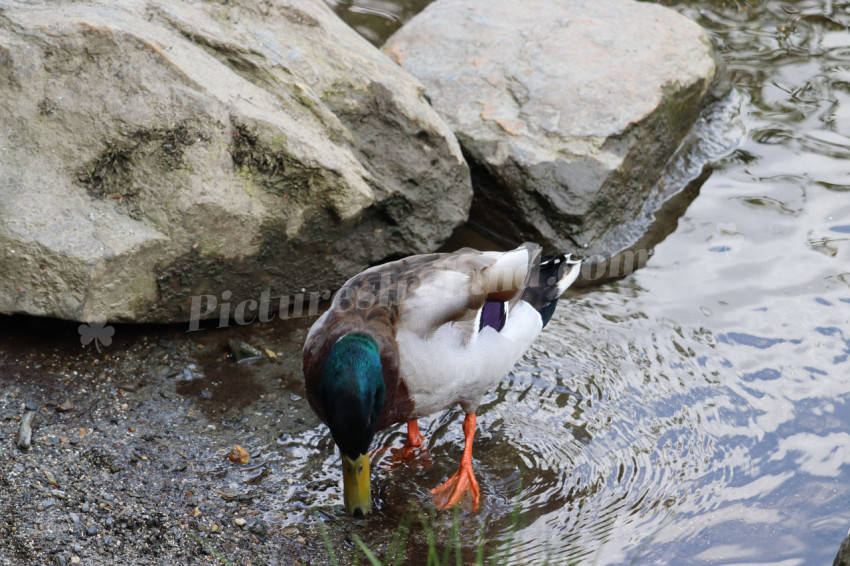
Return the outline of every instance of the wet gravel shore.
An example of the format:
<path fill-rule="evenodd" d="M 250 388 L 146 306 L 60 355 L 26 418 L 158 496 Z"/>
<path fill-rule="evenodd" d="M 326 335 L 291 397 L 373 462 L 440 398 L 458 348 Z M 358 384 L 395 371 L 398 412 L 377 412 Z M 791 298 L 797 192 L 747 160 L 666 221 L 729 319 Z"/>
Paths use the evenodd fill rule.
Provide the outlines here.
<path fill-rule="evenodd" d="M 316 564 L 327 554 L 312 525 L 281 525 L 270 512 L 268 475 L 286 475 L 279 463 L 267 464 L 267 455 L 280 436 L 298 434 L 318 423 L 304 399 L 300 368 L 300 348 L 311 319 L 270 323 L 261 326 L 188 332 L 182 327 L 117 326 L 113 336 L 83 344 L 87 336 L 75 324 L 21 317 L 2 317 L 0 325 L 0 437 L 5 453 L 0 463 L 0 564 Z M 230 453 L 234 445 L 244 446 L 251 459 L 246 465 L 231 460 Z M 30 447 L 19 448 L 21 423 L 31 419 Z M 237 362 L 242 343 L 262 354 Z"/>

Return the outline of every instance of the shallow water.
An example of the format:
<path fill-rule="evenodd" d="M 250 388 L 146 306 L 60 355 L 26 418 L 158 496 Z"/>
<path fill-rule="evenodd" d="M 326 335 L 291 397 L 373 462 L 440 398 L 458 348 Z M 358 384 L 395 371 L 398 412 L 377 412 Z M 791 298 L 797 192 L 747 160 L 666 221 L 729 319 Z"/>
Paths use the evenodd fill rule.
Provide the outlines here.
<path fill-rule="evenodd" d="M 706 26 L 727 63 L 741 106 L 736 126 L 746 130 L 737 149 L 721 161 L 671 235 L 657 247 L 645 268 L 618 282 L 586 290 L 564 302 L 534 348 L 482 406 L 474 454 L 484 505 L 478 516 L 459 516 L 462 535 L 474 542 L 483 527 L 488 555 L 502 551 L 514 562 L 587 563 L 830 564 L 850 523 L 850 174 L 850 2 L 792 1 L 664 2 Z M 461 413 L 454 409 L 422 423 L 434 464 L 392 471 L 384 464 L 374 473 L 379 511 L 355 530 L 378 547 L 390 537 L 411 499 L 427 506 L 427 490 L 455 470 L 462 449 Z M 337 5 L 335 9 L 377 44 L 427 2 L 358 2 Z M 331 523 L 346 521 L 335 510 L 337 459 L 317 447 L 327 436 L 321 429 L 283 443 L 309 469 L 319 462 L 319 481 L 330 487 L 318 504 Z M 446 538 L 452 518 L 444 515 L 436 520 L 438 536 Z M 401 430 L 385 434 L 384 443 L 402 444 Z"/>

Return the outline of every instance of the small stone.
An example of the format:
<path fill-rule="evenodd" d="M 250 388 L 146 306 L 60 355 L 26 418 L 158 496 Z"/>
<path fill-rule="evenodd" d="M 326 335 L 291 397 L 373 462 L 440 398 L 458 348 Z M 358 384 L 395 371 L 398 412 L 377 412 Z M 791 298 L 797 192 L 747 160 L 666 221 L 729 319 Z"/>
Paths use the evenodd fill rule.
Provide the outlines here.
<path fill-rule="evenodd" d="M 243 341 L 234 340 L 230 340 L 228 344 L 232 357 L 237 364 L 247 363 L 263 359 L 263 353 L 258 349 Z"/>
<path fill-rule="evenodd" d="M 250 455 L 245 449 L 238 445 L 234 444 L 230 452 L 229 457 L 232 462 L 244 465 L 248 464 L 250 461 Z"/>
<path fill-rule="evenodd" d="M 43 473 L 49 484 L 53 486 L 54 487 L 58 487 L 58 483 L 55 479 L 54 475 L 49 471 L 47 470 L 43 470 Z"/>
<path fill-rule="evenodd" d="M 211 391 L 207 389 L 203 389 L 200 393 L 200 397 L 207 400 L 212 399 L 213 395 Z"/>
<path fill-rule="evenodd" d="M 77 556 L 72 556 L 70 559 L 70 563 L 73 564 L 80 564 L 81 561 L 79 557 Z"/>
<path fill-rule="evenodd" d="M 256 535 L 261 537 L 265 537 L 268 533 L 267 527 L 263 521 L 259 520 L 256 520 L 251 522 L 248 526 L 248 530 L 252 533 Z"/>
<path fill-rule="evenodd" d="M 18 431 L 16 437 L 16 445 L 22 450 L 26 451 L 31 447 L 32 439 L 32 427 L 34 419 L 36 413 L 34 411 L 26 410 L 20 421 Z"/>
<path fill-rule="evenodd" d="M 27 402 L 25 405 L 25 409 L 28 411 L 36 411 L 38 410 L 38 406 L 36 403 L 32 402 Z"/>
<path fill-rule="evenodd" d="M 59 412 L 66 412 L 74 410 L 76 408 L 73 402 L 69 399 L 56 406 L 56 410 Z"/>
<path fill-rule="evenodd" d="M 234 521 L 235 524 L 240 527 L 240 528 L 245 526 L 247 522 L 245 519 L 241 518 L 235 518 Z"/>
<path fill-rule="evenodd" d="M 302 399 L 302 397 L 296 394 L 291 394 L 290 396 L 290 400 L 294 402 L 296 402 Z"/>
<path fill-rule="evenodd" d="M 86 527 L 86 534 L 89 536 L 94 536 L 98 534 L 99 530 L 97 526 L 95 525 L 90 525 Z"/>
<path fill-rule="evenodd" d="M 80 519 L 78 514 L 73 512 L 69 512 L 69 518 L 70 518 L 73 524 L 77 525 L 80 523 Z"/>

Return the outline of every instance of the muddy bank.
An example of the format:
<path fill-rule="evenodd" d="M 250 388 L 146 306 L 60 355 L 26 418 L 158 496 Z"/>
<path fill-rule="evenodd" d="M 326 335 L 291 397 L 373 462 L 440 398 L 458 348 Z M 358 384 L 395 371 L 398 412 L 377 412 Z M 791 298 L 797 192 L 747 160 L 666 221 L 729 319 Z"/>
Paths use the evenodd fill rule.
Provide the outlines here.
<path fill-rule="evenodd" d="M 81 564 L 136 563 L 211 564 L 273 564 L 320 563 L 327 551 L 313 524 L 295 524 L 284 515 L 296 508 L 309 509 L 312 490 L 328 488 L 323 485 L 300 485 L 298 494 L 291 491 L 293 482 L 288 476 L 286 439 L 319 424 L 304 399 L 300 367 L 300 347 L 312 318 L 227 329 L 210 329 L 188 333 L 184 327 L 147 327 L 117 326 L 111 340 L 104 335 L 83 347 L 77 325 L 22 317 L 0 318 L 0 440 L 4 447 L 0 473 L 0 563 Z M 246 341 L 264 354 L 258 361 L 236 364 L 228 345 L 229 340 Z M 35 410 L 31 447 L 25 451 L 16 446 L 16 435 L 28 406 Z M 233 463 L 228 456 L 234 443 L 243 446 L 250 455 L 250 464 Z"/>

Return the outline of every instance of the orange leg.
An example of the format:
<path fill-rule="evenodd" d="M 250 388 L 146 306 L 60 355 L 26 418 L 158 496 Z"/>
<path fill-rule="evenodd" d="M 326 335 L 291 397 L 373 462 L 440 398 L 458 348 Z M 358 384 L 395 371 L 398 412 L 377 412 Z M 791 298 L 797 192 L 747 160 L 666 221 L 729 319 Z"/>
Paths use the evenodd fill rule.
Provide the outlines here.
<path fill-rule="evenodd" d="M 392 461 L 396 463 L 414 457 L 417 452 L 424 447 L 424 439 L 419 430 L 418 424 L 418 420 L 412 420 L 407 422 L 407 442 L 401 449 L 392 449 Z"/>
<path fill-rule="evenodd" d="M 422 447 L 424 443 L 424 439 L 421 434 L 419 429 L 417 420 L 412 420 L 407 423 L 407 442 L 409 446 L 417 448 Z"/>
<path fill-rule="evenodd" d="M 460 465 L 458 471 L 442 485 L 431 490 L 437 508 L 443 510 L 453 506 L 459 502 L 467 491 L 471 491 L 472 501 L 472 511 L 478 511 L 480 495 L 478 483 L 474 476 L 472 465 L 472 447 L 476 424 L 476 415 L 472 413 L 466 415 L 462 425 L 465 437 L 465 445 Z"/>

